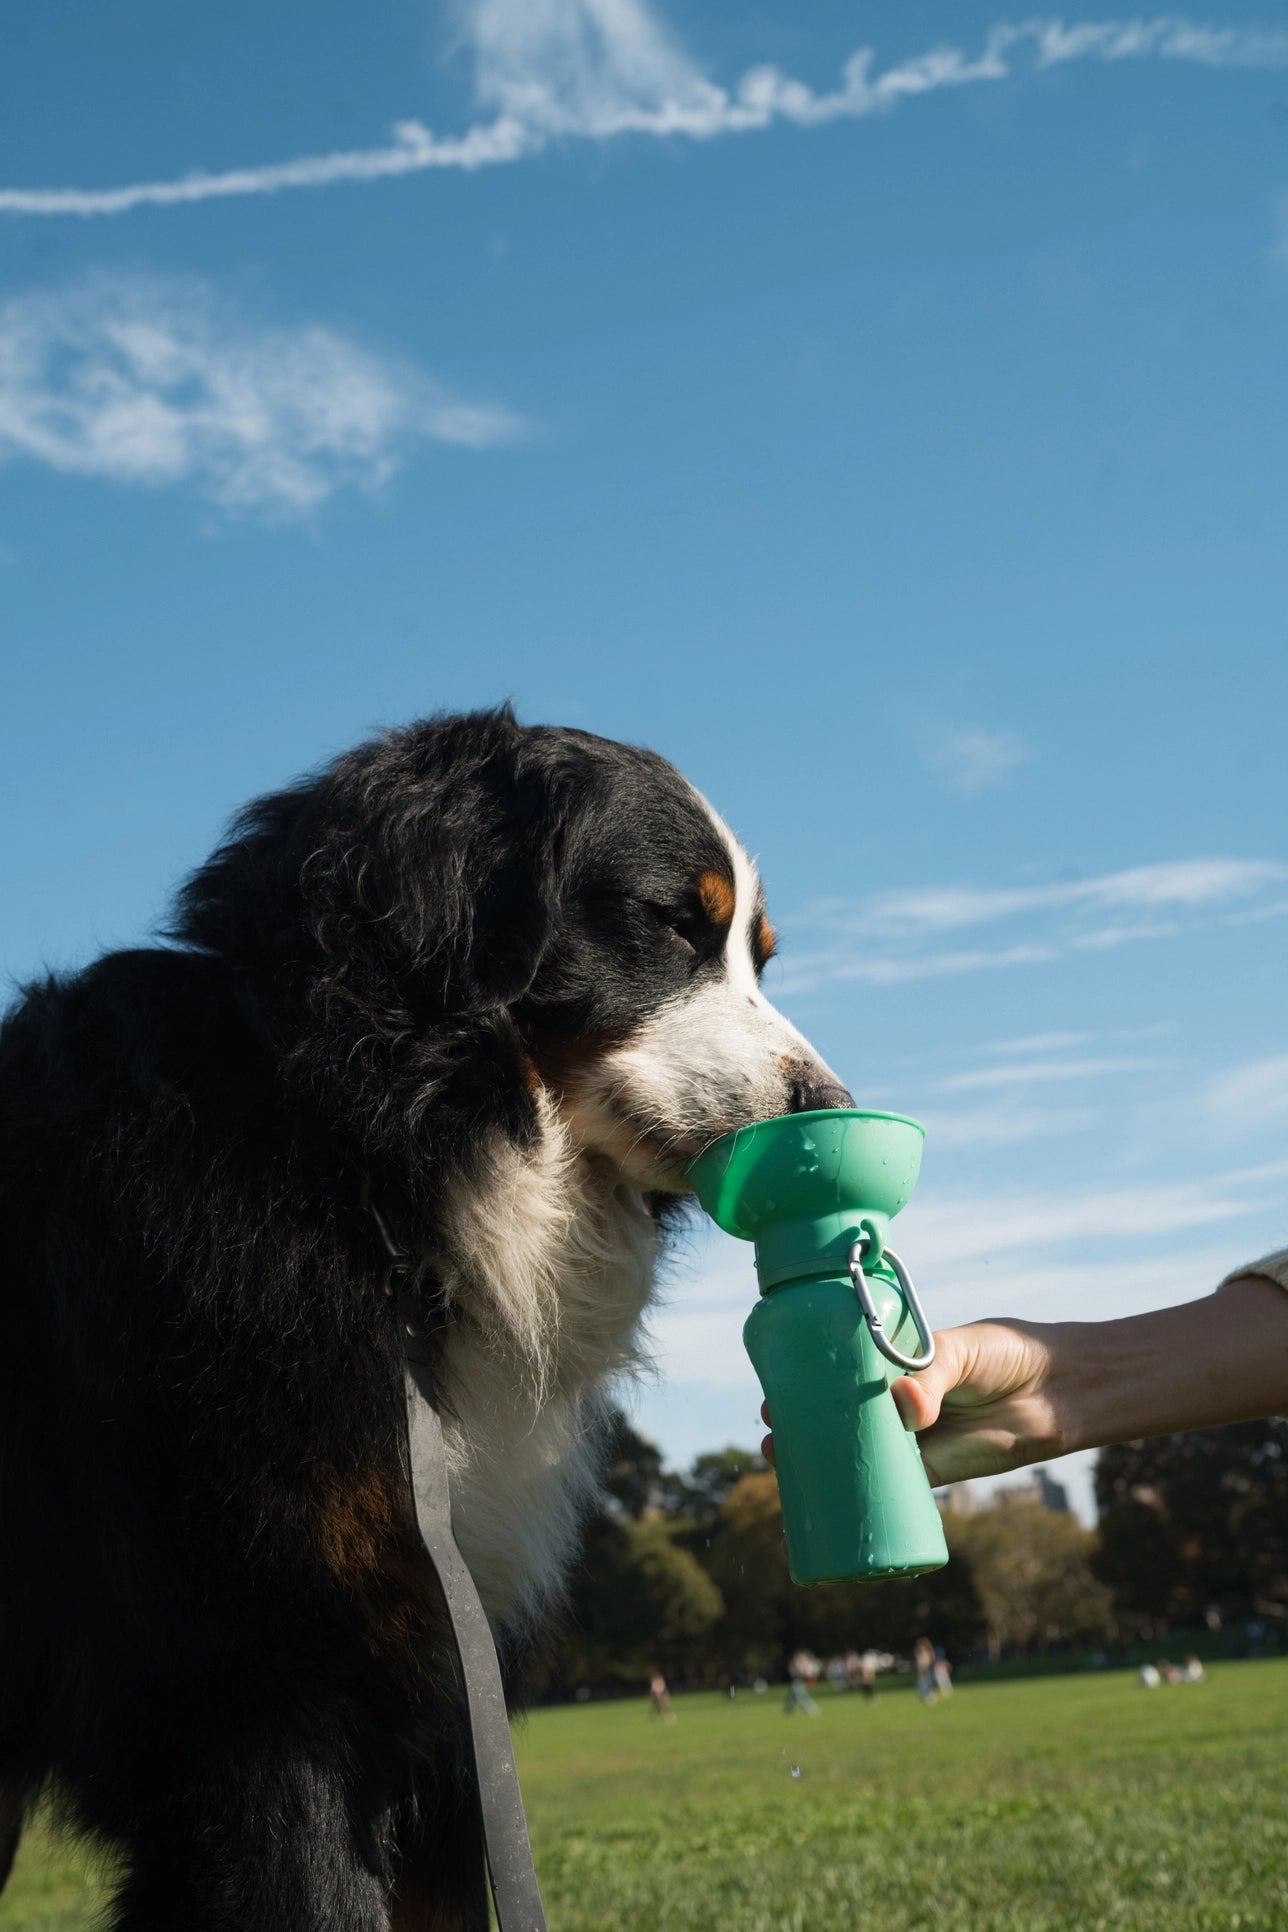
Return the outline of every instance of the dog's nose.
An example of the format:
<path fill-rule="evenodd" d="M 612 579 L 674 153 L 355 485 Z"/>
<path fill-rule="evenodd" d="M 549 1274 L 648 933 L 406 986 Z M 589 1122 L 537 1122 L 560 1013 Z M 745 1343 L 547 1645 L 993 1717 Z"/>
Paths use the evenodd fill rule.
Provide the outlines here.
<path fill-rule="evenodd" d="M 834 1079 L 825 1075 L 801 1074 L 792 1080 L 789 1089 L 789 1112 L 794 1113 L 824 1109 L 853 1108 L 855 1104 L 852 1095 Z"/>

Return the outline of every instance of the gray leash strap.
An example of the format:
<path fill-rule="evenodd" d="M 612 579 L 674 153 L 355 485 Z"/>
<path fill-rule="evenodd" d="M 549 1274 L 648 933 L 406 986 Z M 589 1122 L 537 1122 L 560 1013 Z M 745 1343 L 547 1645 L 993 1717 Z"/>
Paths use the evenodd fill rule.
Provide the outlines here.
<path fill-rule="evenodd" d="M 479 1595 L 453 1535 L 441 1422 L 433 1397 L 426 1364 L 418 1359 L 419 1323 L 405 1318 L 400 1308 L 406 1354 L 405 1381 L 411 1478 L 418 1530 L 441 1586 L 463 1672 L 491 1888 L 500 1932 L 548 1932 L 529 1841 L 496 1649 Z"/>
<path fill-rule="evenodd" d="M 410 1475 L 418 1531 L 441 1588 L 462 1670 L 489 1877 L 499 1932 L 548 1932 L 529 1841 L 498 1659 L 492 1633 L 471 1574 L 453 1533 L 443 1434 L 431 1376 L 426 1313 L 415 1268 L 405 1248 L 395 1238 L 364 1177 L 360 1196 L 378 1231 L 388 1262 L 384 1291 L 396 1317 L 403 1353 Z"/>

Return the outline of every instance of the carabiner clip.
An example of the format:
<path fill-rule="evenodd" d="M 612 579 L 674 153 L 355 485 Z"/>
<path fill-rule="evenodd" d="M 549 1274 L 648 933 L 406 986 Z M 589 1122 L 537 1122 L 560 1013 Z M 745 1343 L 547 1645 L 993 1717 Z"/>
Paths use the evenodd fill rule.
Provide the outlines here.
<path fill-rule="evenodd" d="M 851 1245 L 847 1259 L 852 1282 L 870 1334 L 878 1350 L 895 1366 L 914 1372 L 926 1369 L 935 1359 L 936 1344 L 912 1280 L 898 1256 L 888 1247 L 883 1248 L 881 1260 L 891 1267 L 914 1321 L 923 1353 L 915 1357 L 903 1353 L 888 1337 L 862 1267 L 862 1257 L 871 1244 L 871 1237 L 865 1233 Z"/>

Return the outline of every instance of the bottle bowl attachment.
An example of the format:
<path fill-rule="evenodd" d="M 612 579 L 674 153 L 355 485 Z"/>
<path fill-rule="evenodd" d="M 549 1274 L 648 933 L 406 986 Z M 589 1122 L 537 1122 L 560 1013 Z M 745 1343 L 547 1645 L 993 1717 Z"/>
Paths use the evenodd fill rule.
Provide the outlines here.
<path fill-rule="evenodd" d="M 755 1242 L 762 1288 L 814 1270 L 823 1261 L 834 1258 L 843 1264 L 850 1245 L 862 1232 L 874 1244 L 866 1265 L 877 1266 L 889 1221 L 907 1203 L 919 1176 L 924 1130 L 917 1122 L 901 1115 L 840 1108 L 784 1115 L 743 1127 L 716 1142 L 686 1167 L 686 1177 L 705 1209 L 724 1231 Z"/>

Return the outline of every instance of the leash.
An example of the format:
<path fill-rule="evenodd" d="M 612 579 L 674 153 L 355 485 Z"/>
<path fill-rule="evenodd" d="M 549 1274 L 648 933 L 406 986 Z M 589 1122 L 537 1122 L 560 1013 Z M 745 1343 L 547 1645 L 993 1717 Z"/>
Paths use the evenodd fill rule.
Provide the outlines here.
<path fill-rule="evenodd" d="M 442 1591 L 463 1674 L 490 1884 L 499 1932 L 548 1932 L 529 1841 L 496 1648 L 481 1600 L 453 1533 L 441 1419 L 434 1399 L 428 1347 L 428 1324 L 410 1256 L 395 1243 L 375 1203 L 369 1197 L 366 1204 L 390 1259 L 385 1292 L 393 1300 L 403 1351 L 410 1470 L 417 1527 Z"/>
<path fill-rule="evenodd" d="M 402 1347 L 410 1471 L 417 1528 L 442 1592 L 462 1671 L 490 1885 L 499 1932 L 547 1932 L 547 1924 L 531 1851 L 495 1643 L 476 1586 L 454 1538 L 441 1420 L 434 1398 L 428 1344 L 428 1321 L 411 1255 L 396 1241 L 374 1198 L 368 1178 L 360 1177 L 360 1200 L 375 1226 L 388 1261 L 384 1285 L 386 1298 L 393 1302 Z M 256 1041 L 276 1059 L 279 1050 L 247 969 L 237 968 L 231 979 L 235 1003 Z M 0 1856 L 5 1850 L 0 1828 Z"/>

